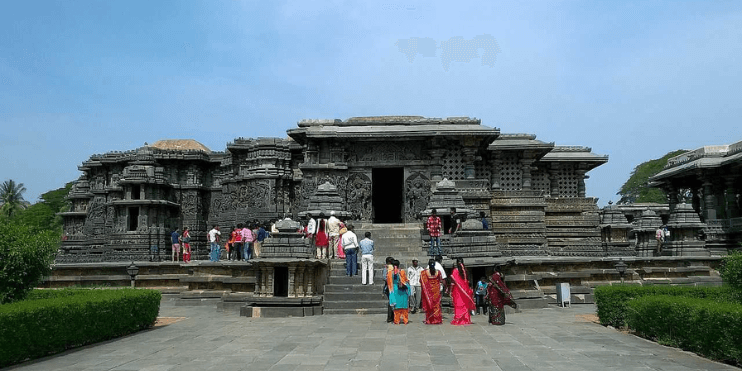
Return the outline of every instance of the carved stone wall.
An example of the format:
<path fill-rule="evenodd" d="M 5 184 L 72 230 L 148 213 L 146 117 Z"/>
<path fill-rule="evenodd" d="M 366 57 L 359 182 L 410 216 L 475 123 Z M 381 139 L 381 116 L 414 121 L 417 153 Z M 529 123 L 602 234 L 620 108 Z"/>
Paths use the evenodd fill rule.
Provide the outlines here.
<path fill-rule="evenodd" d="M 346 197 L 346 210 L 352 214 L 354 219 L 358 219 L 367 220 L 371 219 L 372 211 L 371 188 L 372 186 L 370 178 L 366 175 L 361 173 L 355 173 L 350 175 L 347 184 Z"/>

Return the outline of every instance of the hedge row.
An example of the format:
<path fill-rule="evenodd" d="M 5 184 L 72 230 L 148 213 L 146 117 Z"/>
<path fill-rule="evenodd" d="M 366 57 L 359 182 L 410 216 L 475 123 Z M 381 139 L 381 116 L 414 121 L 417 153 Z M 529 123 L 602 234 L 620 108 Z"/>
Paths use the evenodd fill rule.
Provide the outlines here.
<path fill-rule="evenodd" d="M 680 348 L 700 354 L 710 358 L 737 364 L 742 364 L 742 310 L 742 304 L 734 303 L 721 303 L 706 299 L 661 295 L 656 296 L 645 296 L 628 302 L 628 312 L 627 323 L 629 327 L 635 330 L 638 335 L 652 339 L 660 343 Z"/>
<path fill-rule="evenodd" d="M 46 290 L 32 294 L 30 299 L 0 306 L 0 367 L 63 351 L 70 348 L 101 341 L 131 333 L 152 326 L 157 318 L 162 293 L 155 290 L 125 289 L 67 289 L 58 291 Z"/>
<path fill-rule="evenodd" d="M 597 314 L 600 320 L 601 324 L 617 327 L 626 327 L 627 305 L 632 299 L 634 299 L 646 296 L 659 295 L 678 296 L 705 299 L 720 303 L 742 303 L 738 292 L 731 288 L 727 287 L 712 287 L 668 286 L 662 285 L 648 286 L 626 285 L 614 285 L 612 286 L 599 286 L 594 289 L 594 297 L 597 308 Z"/>

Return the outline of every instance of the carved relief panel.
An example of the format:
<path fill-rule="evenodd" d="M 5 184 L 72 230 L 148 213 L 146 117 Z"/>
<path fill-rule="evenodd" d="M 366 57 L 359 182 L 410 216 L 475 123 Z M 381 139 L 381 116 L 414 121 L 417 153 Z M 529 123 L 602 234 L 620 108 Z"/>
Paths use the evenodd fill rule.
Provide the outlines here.
<path fill-rule="evenodd" d="M 409 176 L 405 182 L 405 220 L 412 220 L 416 219 L 417 214 L 424 211 L 430 199 L 431 193 L 431 185 L 430 181 L 426 176 L 419 172 L 417 172 Z"/>
<path fill-rule="evenodd" d="M 369 177 L 364 174 L 357 173 L 350 176 L 347 183 L 346 201 L 347 203 L 347 211 L 351 212 L 354 216 L 360 216 L 360 219 L 365 220 L 371 219 L 371 181 Z"/>

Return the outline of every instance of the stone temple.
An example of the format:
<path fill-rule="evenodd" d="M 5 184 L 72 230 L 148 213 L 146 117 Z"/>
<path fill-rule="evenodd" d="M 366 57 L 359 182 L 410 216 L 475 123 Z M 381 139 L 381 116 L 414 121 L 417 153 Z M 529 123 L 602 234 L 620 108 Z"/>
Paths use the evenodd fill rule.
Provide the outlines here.
<path fill-rule="evenodd" d="M 586 196 L 585 179 L 590 170 L 606 162 L 609 158 L 592 153 L 590 147 L 560 146 L 538 140 L 534 134 L 502 134 L 499 129 L 483 125 L 479 119 L 465 117 L 431 118 L 416 116 L 384 116 L 379 117 L 356 117 L 345 120 L 303 120 L 287 132 L 288 138 L 237 138 L 222 152 L 212 151 L 194 140 L 164 140 L 130 151 L 93 155 L 79 167 L 82 174 L 69 194 L 72 210 L 63 214 L 65 239 L 57 263 L 148 260 L 151 246 L 167 247 L 169 235 L 175 228 L 190 227 L 193 245 L 200 255 L 206 255 L 206 233 L 215 223 L 224 228 L 243 222 L 290 218 L 297 221 L 310 207 L 310 201 L 322 184 L 330 183 L 339 198 L 339 206 L 356 224 L 369 226 L 392 223 L 421 224 L 439 182 L 447 180 L 472 219 L 484 212 L 497 243 L 487 248 L 505 256 L 603 256 L 597 199 Z M 448 225 L 448 210 L 440 210 Z"/>
<path fill-rule="evenodd" d="M 282 138 L 237 138 L 218 153 L 193 140 L 164 140 L 129 151 L 93 155 L 78 168 L 82 173 L 69 194 L 71 210 L 63 213 L 64 235 L 53 271 L 44 286 L 57 287 L 82 284 L 128 286 L 127 266 L 137 264 L 136 287 L 156 287 L 184 302 L 198 303 L 214 300 L 219 308 L 236 310 L 247 316 L 299 316 L 323 313 L 386 313 L 386 305 L 380 300 L 382 260 L 391 255 L 406 265 L 416 258 L 425 266 L 430 238 L 422 223 L 434 208 L 442 218 L 445 232 L 455 220 L 461 220 L 461 230 L 441 236 L 445 267 L 450 267 L 452 258 L 464 258 L 472 278 L 490 274 L 495 264 L 503 265 L 509 287 L 522 308 L 544 306 L 555 301 L 592 303 L 592 287 L 626 281 L 637 284 L 719 285 L 721 280 L 715 270 L 724 255 L 739 242 L 739 143 L 718 150 L 704 149 L 673 159 L 666 170 L 654 177 L 652 185 L 667 189 L 670 204 L 611 205 L 600 211 L 596 199 L 587 196 L 585 186 L 586 173 L 609 160 L 586 147 L 554 145 L 529 134 L 506 134 L 469 117 L 429 118 L 417 116 L 352 117 L 346 120 L 302 120 Z M 370 231 L 376 244 L 375 285 L 360 286 L 360 277 L 345 277 L 344 260 L 316 259 L 313 248 L 298 230 L 308 214 L 329 216 L 331 212 L 354 225 L 359 236 Z M 259 260 L 207 262 L 206 232 L 214 225 L 222 226 L 223 235 L 235 224 L 278 220 L 275 232 L 264 242 Z M 187 226 L 191 230 L 193 263 L 170 262 L 170 232 Z M 655 231 L 665 226 L 671 234 L 658 250 Z M 480 215 L 484 216 L 490 228 L 485 229 Z"/>

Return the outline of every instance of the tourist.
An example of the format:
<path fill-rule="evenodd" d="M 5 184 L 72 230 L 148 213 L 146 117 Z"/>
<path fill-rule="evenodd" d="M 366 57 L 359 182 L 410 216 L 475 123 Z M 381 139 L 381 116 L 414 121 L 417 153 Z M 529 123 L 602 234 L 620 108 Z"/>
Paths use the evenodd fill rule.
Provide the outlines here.
<path fill-rule="evenodd" d="M 418 260 L 413 258 L 411 266 L 407 268 L 407 276 L 409 280 L 411 290 L 409 294 L 409 298 L 410 302 L 409 305 L 412 314 L 416 313 L 418 308 L 421 304 L 421 293 L 420 274 L 424 269 L 418 265 Z"/>
<path fill-rule="evenodd" d="M 487 292 L 488 292 L 487 296 L 489 300 L 489 322 L 494 325 L 503 325 L 505 322 L 505 318 L 504 305 L 508 305 L 517 309 L 517 305 L 514 301 L 512 295 L 504 282 L 503 276 L 500 270 L 500 266 L 495 266 L 494 272 L 491 277 Z"/>
<path fill-rule="evenodd" d="M 311 213 L 307 213 L 306 215 L 308 219 L 308 221 L 306 227 L 306 235 L 309 240 L 310 244 L 310 248 L 314 248 L 315 239 L 317 228 L 317 223 L 315 219 L 313 217 Z"/>
<path fill-rule="evenodd" d="M 447 286 L 443 282 L 447 280 L 447 275 L 442 265 L 442 256 L 440 255 L 436 255 L 434 259 L 435 263 L 435 267 L 437 271 L 441 273 L 442 280 L 441 285 L 441 292 L 444 293 Z"/>
<path fill-rule="evenodd" d="M 383 275 L 384 280 L 383 293 L 386 298 L 387 308 L 387 323 L 393 322 L 394 316 L 393 307 L 390 302 L 390 291 L 389 284 L 387 278 L 389 272 L 393 271 L 393 267 L 394 257 L 387 257 L 385 260 L 385 266 L 384 270 Z"/>
<path fill-rule="evenodd" d="M 236 237 L 238 231 L 236 226 L 232 226 L 230 229 L 230 232 L 228 240 L 225 246 L 226 251 L 227 255 L 227 260 L 231 262 L 231 257 L 234 251 L 234 245 Z"/>
<path fill-rule="evenodd" d="M 658 256 L 661 255 L 662 243 L 663 243 L 664 235 L 664 231 L 660 228 L 662 227 L 658 227 L 655 233 L 656 239 L 656 253 Z"/>
<path fill-rule="evenodd" d="M 183 231 L 181 238 L 183 254 L 183 260 L 186 264 L 191 262 L 191 255 L 192 255 L 190 243 L 190 235 L 189 228 L 184 226 Z"/>
<path fill-rule="evenodd" d="M 475 299 L 478 315 L 480 312 L 481 307 L 481 314 L 486 314 L 487 312 L 485 299 L 487 295 L 488 284 L 484 276 L 480 278 L 475 291 Z"/>
<path fill-rule="evenodd" d="M 440 272 L 436 268 L 436 263 L 434 259 L 430 259 L 428 263 L 428 269 L 422 271 L 420 275 L 422 294 L 422 307 L 425 313 L 425 324 L 442 324 L 441 299 L 441 287 L 443 282 L 443 278 Z"/>
<path fill-rule="evenodd" d="M 241 238 L 243 243 L 242 248 L 240 252 L 243 261 L 247 261 L 253 258 L 254 251 L 254 234 L 247 224 L 242 228 L 240 230 Z M 255 253 L 256 257 L 259 253 Z"/>
<path fill-rule="evenodd" d="M 243 236 L 242 231 L 244 225 L 242 223 L 238 223 L 234 231 L 234 238 L 233 242 L 232 251 L 230 254 L 230 260 L 237 261 L 241 259 L 242 252 L 244 247 L 244 240 Z"/>
<path fill-rule="evenodd" d="M 432 208 L 431 215 L 427 221 L 426 225 L 428 233 L 430 237 L 430 242 L 429 255 L 431 256 L 442 255 L 440 243 L 440 239 L 441 231 L 442 226 L 440 217 L 437 216 L 437 210 Z"/>
<path fill-rule="evenodd" d="M 485 215 L 485 212 L 480 212 L 480 218 L 482 223 L 483 229 L 484 230 L 489 230 L 489 227 L 488 222 Z"/>
<path fill-rule="evenodd" d="M 462 258 L 457 258 L 456 265 L 451 274 L 451 278 L 450 293 L 452 298 L 454 309 L 454 317 L 450 323 L 454 325 L 466 325 L 471 324 L 470 312 L 475 309 L 475 304 L 473 298 L 473 293 L 468 280 L 466 270 Z"/>
<path fill-rule="evenodd" d="M 342 236 L 341 242 L 343 247 L 344 254 L 346 259 L 346 274 L 350 277 L 357 275 L 357 253 L 359 246 L 356 234 L 353 231 L 354 228 L 353 225 L 349 225 L 343 229 L 347 230 Z"/>
<path fill-rule="evenodd" d="M 253 237 L 252 249 L 255 259 L 260 257 L 262 245 L 264 241 L 268 236 L 268 233 L 262 224 L 255 223 L 253 226 L 257 228 L 255 233 L 250 233 Z"/>
<path fill-rule="evenodd" d="M 171 236 L 172 248 L 172 262 L 179 261 L 180 257 L 180 236 L 178 232 L 178 228 L 172 232 Z"/>
<path fill-rule="evenodd" d="M 663 238 L 664 236 L 663 241 L 665 243 L 670 241 L 670 231 L 666 225 L 664 226 L 663 227 L 663 233 L 664 231 Z"/>
<path fill-rule="evenodd" d="M 323 259 L 327 258 L 327 252 L 329 241 L 327 234 L 327 222 L 324 218 L 324 213 L 320 213 L 318 220 L 318 226 L 316 235 L 316 239 L 315 243 L 317 251 L 317 259 Z"/>
<path fill-rule="evenodd" d="M 365 232 L 365 238 L 360 241 L 361 261 L 362 268 L 361 272 L 362 278 L 362 285 L 368 284 L 373 285 L 374 259 L 373 255 L 374 249 L 374 242 L 371 238 L 371 232 Z"/>
<path fill-rule="evenodd" d="M 210 243 L 210 261 L 215 262 L 219 261 L 220 248 L 219 243 L 219 237 L 221 234 L 217 225 L 213 225 L 213 227 L 208 233 L 208 239 Z"/>
<path fill-rule="evenodd" d="M 335 217 L 335 211 L 331 211 L 330 217 L 327 221 L 327 229 L 329 236 L 329 245 L 328 258 L 336 258 L 335 250 L 339 240 L 340 220 Z"/>
<path fill-rule="evenodd" d="M 408 316 L 409 294 L 410 291 L 409 282 L 404 271 L 399 268 L 400 263 L 397 259 L 392 262 L 393 268 L 387 274 L 387 284 L 389 288 L 389 293 L 390 307 L 393 307 L 394 311 L 394 324 L 399 324 L 403 321 L 405 325 L 408 324 Z"/>
<path fill-rule="evenodd" d="M 457 214 L 457 210 L 455 207 L 450 209 L 450 219 L 451 225 L 449 229 L 449 234 L 453 234 L 460 230 L 461 228 L 461 220 L 459 216 Z"/>
<path fill-rule="evenodd" d="M 339 225 L 340 229 L 339 230 L 339 239 L 337 245 L 335 248 L 337 258 L 342 259 L 346 259 L 346 258 L 342 241 L 343 236 L 347 231 L 348 230 L 345 224 L 341 221 Z"/>

